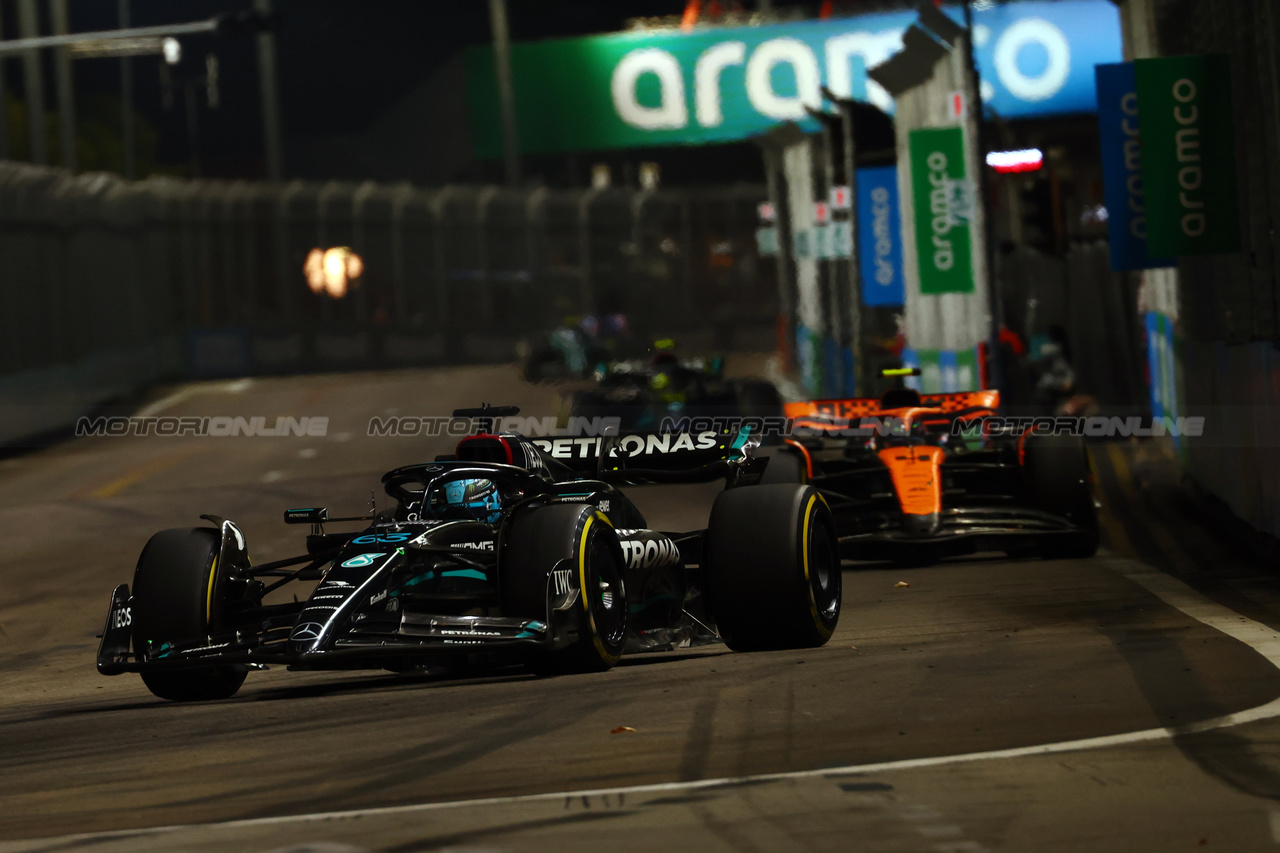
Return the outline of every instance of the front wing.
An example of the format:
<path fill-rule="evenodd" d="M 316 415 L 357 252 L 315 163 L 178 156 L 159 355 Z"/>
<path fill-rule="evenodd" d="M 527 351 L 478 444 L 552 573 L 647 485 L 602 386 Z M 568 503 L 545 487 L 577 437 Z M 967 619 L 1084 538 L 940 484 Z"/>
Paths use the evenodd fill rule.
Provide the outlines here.
<path fill-rule="evenodd" d="M 261 668 L 274 664 L 300 669 L 342 669 L 392 658 L 465 654 L 475 652 L 516 652 L 559 647 L 575 638 L 541 620 L 509 617 L 453 616 L 388 613 L 386 618 L 366 618 L 352 624 L 324 649 L 304 652 L 296 630 L 298 609 L 273 614 L 267 607 L 257 630 L 240 629 L 167 643 L 143 656 L 132 649 L 132 607 L 127 584 L 122 584 L 113 591 L 97 658 L 97 670 L 104 675 L 172 669 L 186 669 L 209 666 L 238 665 Z"/>

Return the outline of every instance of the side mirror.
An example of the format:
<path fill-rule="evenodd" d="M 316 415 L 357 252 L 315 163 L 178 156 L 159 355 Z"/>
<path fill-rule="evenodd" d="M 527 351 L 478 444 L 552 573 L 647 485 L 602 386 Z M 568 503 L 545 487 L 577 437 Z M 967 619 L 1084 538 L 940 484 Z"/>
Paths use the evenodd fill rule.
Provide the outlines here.
<path fill-rule="evenodd" d="M 295 508 L 286 510 L 284 514 L 284 520 L 286 524 L 312 524 L 316 525 L 323 524 L 327 519 L 327 508 Z"/>

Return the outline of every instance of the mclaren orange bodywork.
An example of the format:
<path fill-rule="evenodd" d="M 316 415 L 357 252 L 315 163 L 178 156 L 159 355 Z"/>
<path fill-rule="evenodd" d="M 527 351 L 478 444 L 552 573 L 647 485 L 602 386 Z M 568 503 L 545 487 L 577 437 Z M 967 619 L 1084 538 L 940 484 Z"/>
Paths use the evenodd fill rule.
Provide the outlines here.
<path fill-rule="evenodd" d="M 828 399 L 789 403 L 784 406 L 785 415 L 790 418 L 820 417 L 850 419 L 892 415 L 900 410 L 883 410 L 879 398 L 853 398 L 849 399 Z M 965 411 L 966 418 L 994 415 L 1000 401 L 999 390 L 989 389 L 980 391 L 927 395 L 922 395 L 919 407 L 938 410 L 948 415 Z"/>
<path fill-rule="evenodd" d="M 887 448 L 879 451 L 878 456 L 888 469 L 903 513 L 907 515 L 925 516 L 939 514 L 942 506 L 942 480 L 940 468 L 944 455 L 942 447 L 917 445 Z"/>

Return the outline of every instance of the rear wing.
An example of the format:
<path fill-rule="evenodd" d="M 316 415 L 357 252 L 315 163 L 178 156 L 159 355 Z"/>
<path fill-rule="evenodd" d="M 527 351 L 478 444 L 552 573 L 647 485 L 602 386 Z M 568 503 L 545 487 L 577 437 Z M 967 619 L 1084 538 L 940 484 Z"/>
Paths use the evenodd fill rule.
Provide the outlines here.
<path fill-rule="evenodd" d="M 784 404 L 784 413 L 789 418 L 821 417 L 849 420 L 878 416 L 892 410 L 883 409 L 879 398 L 851 398 L 847 399 L 825 399 Z M 994 389 L 977 391 L 927 395 L 922 395 L 919 407 L 939 408 L 949 417 L 963 419 L 995 414 L 1000 402 L 999 391 Z"/>
<path fill-rule="evenodd" d="M 613 436 L 574 438 L 526 438 L 550 461 L 566 467 L 575 474 L 619 483 L 708 482 L 725 477 L 748 461 L 750 449 L 759 443 L 746 427 L 735 432 L 708 431 L 631 433 Z"/>

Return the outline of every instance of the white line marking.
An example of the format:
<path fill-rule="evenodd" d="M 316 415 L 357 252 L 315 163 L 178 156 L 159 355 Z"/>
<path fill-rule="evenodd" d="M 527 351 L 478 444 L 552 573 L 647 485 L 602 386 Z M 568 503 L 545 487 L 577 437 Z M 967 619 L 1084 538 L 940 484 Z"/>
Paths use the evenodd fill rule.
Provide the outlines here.
<path fill-rule="evenodd" d="M 1271 837 L 1276 844 L 1280 844 L 1280 809 L 1272 809 L 1269 814 L 1270 818 L 1270 823 Z"/>
<path fill-rule="evenodd" d="M 135 417 L 151 417 L 189 398 L 194 393 L 195 388 L 189 387 L 177 391 L 145 406 L 136 413 Z"/>
<path fill-rule="evenodd" d="M 184 387 L 168 395 L 145 406 L 136 413 L 135 417 L 151 417 L 178 404 L 199 393 L 241 393 L 252 385 L 253 381 L 250 377 L 223 383 L 203 383 Z"/>
<path fill-rule="evenodd" d="M 106 839 L 218 828 L 234 829 L 430 812 L 473 807 L 514 804 L 598 796 L 654 794 L 734 786 L 749 782 L 764 782 L 899 771 L 963 763 L 1048 755 L 1165 740 L 1178 735 L 1205 732 L 1280 717 L 1280 698 L 1244 711 L 1179 726 L 1156 728 L 1090 738 L 997 750 L 798 771 L 665 783 L 475 799 L 235 820 L 205 824 L 185 824 L 18 840 L 0 843 L 0 850 L 15 844 L 71 844 L 90 839 Z M 1145 565 L 1117 558 L 1099 557 L 1108 567 L 1141 586 L 1186 615 L 1245 644 L 1280 670 L 1280 633 L 1208 599 L 1179 580 Z M 1280 840 L 1280 813 L 1272 812 L 1273 836 Z"/>

